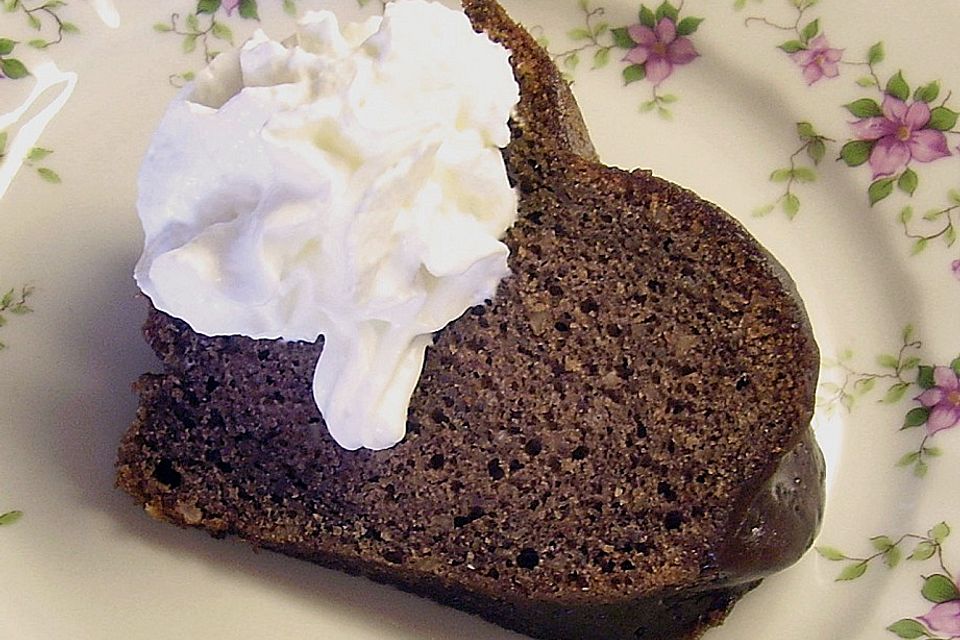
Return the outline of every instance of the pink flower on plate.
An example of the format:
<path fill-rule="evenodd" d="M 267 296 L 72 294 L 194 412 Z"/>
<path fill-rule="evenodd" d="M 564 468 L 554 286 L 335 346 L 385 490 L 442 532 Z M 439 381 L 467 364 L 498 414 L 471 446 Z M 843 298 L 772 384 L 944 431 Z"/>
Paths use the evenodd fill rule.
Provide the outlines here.
<path fill-rule="evenodd" d="M 931 631 L 939 635 L 945 636 L 951 639 L 960 638 L 960 600 L 954 600 L 941 603 L 935 605 L 928 614 L 918 619 Z"/>
<path fill-rule="evenodd" d="M 949 367 L 937 366 L 933 373 L 935 386 L 928 389 L 915 398 L 925 407 L 930 410 L 926 425 L 927 432 L 931 436 L 940 431 L 951 428 L 960 424 L 960 377 Z"/>
<path fill-rule="evenodd" d="M 693 61 L 699 55 L 690 39 L 682 36 L 678 37 L 676 25 L 669 17 L 660 18 L 654 29 L 638 23 L 628 27 L 628 33 L 631 39 L 636 45 L 627 54 L 624 60 L 636 64 L 644 65 L 647 79 L 656 86 L 672 74 L 674 66 L 687 64 Z"/>
<path fill-rule="evenodd" d="M 241 0 L 223 0 L 221 5 L 226 11 L 228 15 L 232 15 L 233 11 L 237 8 Z"/>
<path fill-rule="evenodd" d="M 839 68 L 838 64 L 841 59 L 843 50 L 830 47 L 825 35 L 820 35 L 812 40 L 807 48 L 790 54 L 791 59 L 798 65 L 803 68 L 803 76 L 809 86 L 824 77 L 833 78 L 839 76 Z"/>
<path fill-rule="evenodd" d="M 894 174 L 905 168 L 912 161 L 929 162 L 951 155 L 944 132 L 924 127 L 930 122 L 931 111 L 926 102 L 916 101 L 908 105 L 904 100 L 887 95 L 882 104 L 882 116 L 864 118 L 852 123 L 855 136 L 861 140 L 876 141 L 868 159 L 875 178 Z"/>
<path fill-rule="evenodd" d="M 960 281 L 960 260 L 956 260 L 952 262 L 951 268 L 954 275 Z"/>

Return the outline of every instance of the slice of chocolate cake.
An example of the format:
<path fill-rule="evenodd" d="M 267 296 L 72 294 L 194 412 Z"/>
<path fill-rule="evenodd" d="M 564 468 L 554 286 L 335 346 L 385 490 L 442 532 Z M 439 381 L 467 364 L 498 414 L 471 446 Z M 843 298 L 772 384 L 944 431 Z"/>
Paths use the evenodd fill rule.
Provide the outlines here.
<path fill-rule="evenodd" d="M 732 218 L 692 193 L 643 171 L 627 172 L 599 165 L 570 92 L 545 52 L 491 0 L 465 0 L 465 8 L 475 27 L 510 49 L 521 98 L 504 158 L 520 197 L 520 219 L 507 234 L 511 273 L 490 303 L 474 308 L 437 335 L 409 408 L 407 437 L 391 450 L 346 452 L 329 437 L 311 391 L 311 378 L 324 341 L 313 344 L 198 335 L 181 321 L 152 309 L 144 333 L 163 363 L 163 373 L 139 379 L 140 409 L 119 450 L 118 485 L 155 517 L 372 578 L 462 609 L 533 637 L 554 640 L 687 639 L 720 622 L 734 602 L 763 577 L 796 561 L 811 543 L 821 519 L 824 467 L 810 427 L 819 355 L 800 301 L 786 273 Z"/>

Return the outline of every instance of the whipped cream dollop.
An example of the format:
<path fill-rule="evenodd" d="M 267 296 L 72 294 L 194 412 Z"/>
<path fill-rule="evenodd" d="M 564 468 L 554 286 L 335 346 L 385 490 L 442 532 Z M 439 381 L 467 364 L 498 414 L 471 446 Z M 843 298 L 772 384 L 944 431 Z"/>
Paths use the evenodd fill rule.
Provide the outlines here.
<path fill-rule="evenodd" d="M 508 248 L 499 240 L 516 219 L 518 205 L 499 150 L 509 142 L 508 119 L 520 96 L 506 50 L 473 30 L 465 14 L 423 0 L 399 0 L 386 6 L 385 14 L 341 28 L 332 12 L 310 12 L 300 21 L 296 35 L 281 44 L 258 32 L 238 50 L 221 54 L 173 101 L 155 134 L 140 173 L 138 206 L 146 244 L 134 276 L 157 308 L 185 321 L 198 333 L 296 341 L 325 340 L 313 381 L 314 397 L 332 437 L 346 449 L 391 447 L 404 437 L 408 408 L 433 333 L 492 296 L 507 273 Z"/>

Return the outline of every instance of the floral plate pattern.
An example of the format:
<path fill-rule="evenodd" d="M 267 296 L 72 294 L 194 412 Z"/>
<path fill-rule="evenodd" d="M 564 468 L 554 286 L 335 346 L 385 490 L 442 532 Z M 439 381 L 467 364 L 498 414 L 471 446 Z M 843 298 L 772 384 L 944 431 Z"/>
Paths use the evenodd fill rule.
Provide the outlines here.
<path fill-rule="evenodd" d="M 828 460 L 828 509 L 816 550 L 745 598 L 711 638 L 960 638 L 960 517 L 953 489 L 960 480 L 960 140 L 960 72 L 953 63 L 960 49 L 950 26 L 960 24 L 960 6 L 951 0 L 910 3 L 886 0 L 504 0 L 504 5 L 530 28 L 571 81 L 601 155 L 610 165 L 642 166 L 693 189 L 733 213 L 788 268 L 804 298 L 824 356 L 815 426 Z M 138 334 L 145 309 L 129 276 L 142 239 L 135 213 L 136 169 L 166 102 L 208 62 L 261 27 L 281 38 L 304 11 L 331 7 L 348 20 L 383 10 L 381 0 L 173 0 L 163 3 L 112 3 L 107 0 L 0 0 L 0 377 L 0 551 L 5 573 L 0 592 L 1 637 L 86 639 L 183 637 L 492 638 L 518 637 L 466 615 L 347 576 L 151 522 L 112 488 L 113 450 L 136 409 L 129 382 L 157 365 Z"/>

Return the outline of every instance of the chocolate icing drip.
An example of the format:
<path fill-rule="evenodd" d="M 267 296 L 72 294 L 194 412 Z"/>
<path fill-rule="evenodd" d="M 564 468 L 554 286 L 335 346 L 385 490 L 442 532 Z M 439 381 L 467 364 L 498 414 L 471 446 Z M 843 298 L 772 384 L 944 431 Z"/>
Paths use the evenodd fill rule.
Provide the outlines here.
<path fill-rule="evenodd" d="M 813 430 L 809 428 L 798 443 L 782 457 L 779 464 L 746 506 L 745 510 L 734 514 L 729 529 L 732 533 L 717 555 L 718 567 L 724 583 L 735 584 L 750 581 L 778 571 L 795 563 L 811 545 L 819 529 L 823 517 L 825 466 L 823 456 L 814 438 Z"/>

